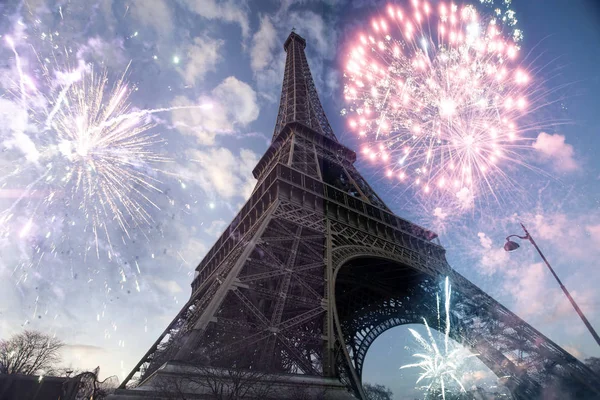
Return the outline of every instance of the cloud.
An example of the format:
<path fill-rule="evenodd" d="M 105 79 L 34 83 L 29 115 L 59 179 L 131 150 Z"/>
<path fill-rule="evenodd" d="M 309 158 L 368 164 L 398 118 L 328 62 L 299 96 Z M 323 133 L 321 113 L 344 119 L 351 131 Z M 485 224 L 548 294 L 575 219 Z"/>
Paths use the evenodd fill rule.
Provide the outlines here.
<path fill-rule="evenodd" d="M 124 365 L 125 360 L 129 364 L 136 363 L 138 359 L 130 356 L 127 351 L 122 351 L 125 346 L 125 340 L 121 340 L 120 346 L 113 346 L 101 347 L 83 344 L 66 344 L 61 350 L 61 365 L 68 369 L 72 369 L 76 373 L 83 371 L 93 371 L 96 367 L 100 366 L 99 377 L 102 380 L 114 375 L 118 374 L 120 379 L 123 379 L 129 371 Z"/>
<path fill-rule="evenodd" d="M 220 108 L 213 105 L 213 110 L 203 109 L 174 109 L 171 113 L 171 117 L 173 124 L 181 133 L 194 136 L 200 145 L 212 145 L 215 140 L 215 136 L 220 133 L 228 133 L 232 130 L 232 125 Z M 192 101 L 184 96 L 176 96 L 171 104 L 172 107 L 188 107 L 204 103 L 202 99 L 196 102 Z"/>
<path fill-rule="evenodd" d="M 595 244 L 597 248 L 600 248 L 600 224 L 597 224 L 593 225 L 586 225 L 585 228 L 586 231 L 590 236 L 591 241 Z"/>
<path fill-rule="evenodd" d="M 340 87 L 341 74 L 337 71 L 333 69 L 331 69 L 327 71 L 325 78 L 325 84 L 328 90 L 330 96 L 332 94 Z"/>
<path fill-rule="evenodd" d="M 27 111 L 21 106 L 15 102 L 0 97 L 0 128 L 3 132 L 6 128 L 9 131 L 24 131 L 27 127 L 28 118 L 27 115 Z"/>
<path fill-rule="evenodd" d="M 5 148 L 10 149 L 15 148 L 22 152 L 28 162 L 37 163 L 40 157 L 40 153 L 37 148 L 35 143 L 25 132 L 28 128 L 29 124 L 26 110 L 15 102 L 0 97 L 0 138 L 5 137 L 4 141 L 0 142 Z"/>
<path fill-rule="evenodd" d="M 139 22 L 145 26 L 153 29 L 162 36 L 170 36 L 174 27 L 172 20 L 171 9 L 173 8 L 164 0 L 132 0 L 129 7 L 131 15 Z"/>
<path fill-rule="evenodd" d="M 261 17 L 258 31 L 254 34 L 250 51 L 251 63 L 257 90 L 261 97 L 271 103 L 276 103 L 280 97 L 281 84 L 284 73 L 286 54 L 283 48 L 282 35 L 281 31 L 284 25 L 288 30 L 289 28 L 287 9 L 290 5 L 282 2 L 278 13 L 274 15 Z M 279 27 L 280 32 L 276 31 Z"/>
<path fill-rule="evenodd" d="M 532 146 L 536 150 L 541 154 L 542 158 L 552 162 L 554 168 L 560 172 L 571 172 L 579 169 L 579 164 L 574 158 L 574 151 L 573 146 L 565 143 L 565 136 L 558 134 L 548 134 L 544 132 L 541 132 L 536 139 Z"/>
<path fill-rule="evenodd" d="M 61 364 L 77 370 L 92 370 L 97 366 L 101 359 L 106 359 L 113 355 L 106 349 L 98 346 L 83 344 L 65 344 L 61 350 Z"/>
<path fill-rule="evenodd" d="M 206 253 L 208 248 L 206 244 L 202 241 L 196 238 L 190 237 L 192 238 L 187 238 L 183 247 L 179 252 L 179 256 L 185 264 L 187 266 L 191 268 L 195 268 L 201 260 Z"/>
<path fill-rule="evenodd" d="M 529 317 L 543 314 L 549 306 L 547 294 L 547 289 L 548 285 L 546 281 L 547 277 L 544 264 L 540 263 L 536 263 L 522 267 L 517 270 L 510 271 L 510 274 L 513 279 L 508 279 L 504 280 L 504 290 L 509 293 L 516 304 L 517 314 L 523 317 Z"/>
<path fill-rule="evenodd" d="M 64 344 L 63 349 L 73 353 L 105 353 L 106 349 L 103 348 L 98 346 L 93 345 L 81 344 Z"/>
<path fill-rule="evenodd" d="M 293 26 L 296 28 L 296 32 L 302 36 L 307 40 L 307 45 L 306 50 L 313 79 L 316 87 L 321 97 L 330 95 L 339 85 L 337 72 L 331 72 L 328 67 L 327 62 L 334 59 L 338 53 L 337 50 L 337 41 L 338 33 L 335 28 L 335 21 L 325 19 L 320 15 L 312 11 L 300 11 L 296 12 L 291 12 L 285 20 L 286 27 Z"/>
<path fill-rule="evenodd" d="M 273 57 L 273 61 L 264 69 L 255 73 L 256 86 L 261 97 L 271 103 L 277 103 L 280 97 L 283 75 L 284 75 L 286 56 L 284 50 L 280 49 Z"/>
<path fill-rule="evenodd" d="M 262 16 L 260 20 L 260 26 L 258 31 L 253 35 L 252 42 L 252 47 L 250 52 L 251 62 L 251 68 L 255 71 L 262 70 L 272 63 L 273 59 L 273 52 L 276 47 L 278 36 L 269 16 Z"/>
<path fill-rule="evenodd" d="M 13 134 L 12 139 L 7 140 L 3 143 L 8 149 L 12 149 L 14 147 L 20 150 L 24 154 L 27 161 L 33 163 L 37 163 L 40 157 L 40 153 L 37 149 L 35 144 L 31 138 L 23 132 L 18 131 Z"/>
<path fill-rule="evenodd" d="M 213 95 L 220 103 L 228 108 L 228 113 L 234 118 L 236 122 L 244 126 L 256 120 L 259 114 L 259 108 L 256 102 L 256 94 L 252 88 L 247 84 L 232 76 L 227 78 L 218 86 L 212 91 Z"/>
<path fill-rule="evenodd" d="M 175 295 L 182 292 L 183 290 L 177 282 L 173 280 L 164 280 L 157 277 L 150 278 L 158 289 L 169 295 Z"/>
<path fill-rule="evenodd" d="M 596 310 L 596 300 L 595 291 L 591 290 L 581 290 L 573 289 L 568 291 L 584 314 L 593 316 L 597 315 Z M 557 319 L 567 316 L 574 316 L 574 310 L 572 305 L 565 296 L 561 295 L 558 299 L 555 310 L 552 316 Z M 580 328 L 584 328 L 581 324 Z"/>
<path fill-rule="evenodd" d="M 212 222 L 209 227 L 206 228 L 205 231 L 208 234 L 212 236 L 218 237 L 224 230 L 227 226 L 228 224 L 226 221 L 222 220 L 215 220 L 217 221 L 212 221 Z"/>
<path fill-rule="evenodd" d="M 318 92 L 322 96 L 329 96 L 340 87 L 340 74 L 328 66 L 326 61 L 333 60 L 337 54 L 336 50 L 338 34 L 335 28 L 335 21 L 328 19 L 313 11 L 307 10 L 289 12 L 294 1 L 281 1 L 279 10 L 273 15 L 261 18 L 259 29 L 254 36 L 254 46 L 251 50 L 251 64 L 255 74 L 256 86 L 260 96 L 271 103 L 276 103 L 280 98 L 281 82 L 284 72 L 286 54 L 282 47 L 285 36 L 280 35 L 288 35 L 292 26 L 296 28 L 296 32 L 307 40 L 307 46 L 306 51 L 313 79 Z M 338 5 L 339 1 L 335 0 L 329 5 Z"/>
<path fill-rule="evenodd" d="M 559 289 L 544 263 L 540 262 L 508 269 L 503 285 L 504 289 L 511 297 L 515 303 L 515 310 L 520 317 L 534 317 L 541 318 L 546 324 L 558 321 L 563 321 L 567 318 L 575 318 L 573 307 Z M 571 294 L 585 314 L 595 315 L 595 293 L 590 290 L 570 290 Z M 584 325 L 569 326 L 570 334 L 574 334 L 576 329 L 578 334 L 585 334 L 585 329 Z M 554 294 L 549 297 L 549 293 Z"/>
<path fill-rule="evenodd" d="M 245 199 L 249 197 L 254 187 L 256 181 L 252 176 L 251 171 L 258 162 L 259 156 L 251 150 L 245 149 L 240 149 L 239 155 L 235 156 L 228 148 L 211 148 L 204 151 L 200 150 L 189 150 L 187 154 L 189 160 L 192 160 L 183 173 L 189 181 L 193 182 L 200 186 L 204 192 L 217 195 L 225 199 L 231 199 L 240 196 Z"/>
<path fill-rule="evenodd" d="M 307 39 L 307 49 L 309 45 L 314 47 L 319 55 L 324 58 L 330 59 L 334 58 L 336 52 L 334 51 L 337 43 L 337 36 L 336 32 L 332 27 L 330 23 L 326 23 L 322 16 L 311 11 L 303 11 L 299 12 L 291 12 L 288 18 L 288 25 L 296 27 L 298 33 Z"/>
<path fill-rule="evenodd" d="M 583 353 L 578 349 L 580 348 L 570 345 L 564 345 L 561 347 L 573 356 L 581 360 L 581 359 L 585 358 L 583 356 Z"/>
<path fill-rule="evenodd" d="M 460 206 L 462 210 L 465 210 L 473 208 L 474 204 L 474 196 L 468 188 L 464 187 L 456 193 L 456 197 L 458 201 L 458 205 Z"/>
<path fill-rule="evenodd" d="M 186 50 L 186 56 L 181 62 L 185 64 L 183 68 L 178 69 L 184 78 L 185 82 L 190 85 L 194 85 L 198 80 L 202 80 L 207 73 L 216 69 L 216 65 L 223 59 L 221 53 L 221 48 L 224 42 L 221 40 L 211 38 L 207 36 L 195 37 L 193 43 L 189 45 Z"/>
<path fill-rule="evenodd" d="M 201 0 L 182 0 L 182 3 L 191 11 L 207 19 L 213 20 L 220 20 L 232 23 L 237 23 L 241 28 L 243 37 L 247 37 L 249 33 L 249 24 L 247 10 L 245 10 L 243 4 L 237 3 L 233 1 Z"/>
<path fill-rule="evenodd" d="M 258 118 L 259 112 L 256 93 L 249 85 L 233 77 L 228 77 L 211 92 L 211 99 L 212 109 L 183 109 L 173 110 L 171 114 L 173 123 L 182 133 L 195 136 L 200 144 L 213 145 L 217 134 L 232 134 L 236 128 L 246 126 Z M 195 103 L 183 96 L 177 96 L 171 105 L 175 107 L 180 106 L 190 106 L 205 103 L 207 99 L 201 98 Z"/>
<path fill-rule="evenodd" d="M 87 38 L 87 43 L 79 46 L 77 53 L 77 58 L 88 61 L 92 60 L 104 65 L 109 66 L 113 68 L 120 69 L 127 65 L 128 60 L 124 53 L 124 45 L 122 39 L 118 38 L 110 42 L 106 41 L 98 36 Z"/>
<path fill-rule="evenodd" d="M 486 234 L 482 232 L 479 232 L 478 235 L 481 245 L 484 249 L 488 249 L 488 250 L 492 248 L 492 240 L 486 236 Z"/>
<path fill-rule="evenodd" d="M 443 220 L 449 215 L 443 211 L 441 207 L 438 207 L 434 209 L 434 211 L 433 215 L 441 220 Z"/>
<path fill-rule="evenodd" d="M 564 261 L 571 261 L 574 257 L 583 260 L 600 255 L 598 251 L 600 249 L 594 244 L 599 242 L 597 237 L 593 236 L 589 237 L 589 233 L 594 232 L 597 227 L 588 215 L 569 215 L 563 212 L 549 213 L 539 213 L 524 218 L 527 226 L 538 241 L 544 241 L 560 252 L 559 255 L 566 256 Z"/>
<path fill-rule="evenodd" d="M 501 269 L 506 268 L 509 260 L 507 254 L 502 247 L 494 244 L 491 238 L 482 232 L 477 233 L 481 245 L 480 252 L 480 272 L 485 275 L 494 275 Z"/>

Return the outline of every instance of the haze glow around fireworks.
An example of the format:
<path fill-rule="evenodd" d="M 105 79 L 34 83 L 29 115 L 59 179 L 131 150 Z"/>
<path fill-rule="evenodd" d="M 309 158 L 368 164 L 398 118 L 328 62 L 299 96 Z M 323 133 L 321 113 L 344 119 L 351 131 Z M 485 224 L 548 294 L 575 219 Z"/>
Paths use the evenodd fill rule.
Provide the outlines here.
<path fill-rule="evenodd" d="M 408 10 L 396 5 L 388 5 L 386 15 L 373 18 L 368 31 L 359 34 L 352 46 L 345 67 L 345 98 L 349 105 L 342 113 L 347 116 L 348 126 L 363 142 L 359 150 L 365 158 L 379 165 L 390 184 L 413 188 L 417 193 L 436 198 L 444 198 L 460 208 L 471 208 L 474 200 L 491 197 L 498 200 L 503 193 L 519 186 L 503 170 L 509 164 L 528 167 L 524 155 L 531 147 L 532 139 L 526 134 L 531 124 L 519 124 L 535 106 L 541 93 L 532 89 L 533 78 L 530 73 L 518 64 L 522 33 L 517 27 L 514 11 L 494 8 L 491 0 L 482 1 L 483 5 L 492 7 L 492 15 L 480 14 L 474 6 L 443 3 L 434 6 L 426 2 L 414 0 Z"/>
<path fill-rule="evenodd" d="M 400 369 L 411 368 L 418 368 L 422 371 L 417 379 L 416 384 L 427 382 L 423 388 L 427 394 L 440 389 L 443 400 L 449 383 L 453 382 L 457 384 L 461 391 L 466 392 L 460 378 L 461 374 L 461 368 L 466 359 L 477 356 L 477 354 L 469 354 L 465 356 L 462 348 L 453 345 L 450 341 L 451 321 L 450 316 L 451 286 L 447 276 L 444 283 L 444 313 L 442 314 L 440 310 L 440 298 L 436 293 L 438 330 L 444 333 L 444 340 L 443 345 L 439 345 L 435 339 L 427 321 L 423 316 L 423 322 L 427 332 L 427 339 L 413 329 L 408 329 L 425 353 L 416 353 L 412 355 L 422 361 L 415 363 L 401 366 Z M 443 329 L 440 321 L 444 320 Z"/>

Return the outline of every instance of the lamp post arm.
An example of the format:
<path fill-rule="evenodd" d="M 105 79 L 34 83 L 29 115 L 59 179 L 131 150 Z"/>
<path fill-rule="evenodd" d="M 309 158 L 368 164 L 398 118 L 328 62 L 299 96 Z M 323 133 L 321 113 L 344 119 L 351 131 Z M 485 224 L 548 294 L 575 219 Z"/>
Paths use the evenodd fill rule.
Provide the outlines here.
<path fill-rule="evenodd" d="M 596 341 L 599 346 L 600 344 L 600 337 L 593 327 L 587 319 L 575 301 L 571 296 L 569 292 L 557 275 L 544 255 L 536 243 L 523 224 L 521 222 L 521 225 L 527 236 L 523 239 L 528 239 L 535 248 L 550 271 L 556 280 L 578 314 Z M 516 234 L 511 236 L 517 236 Z"/>
<path fill-rule="evenodd" d="M 509 241 L 511 237 L 516 237 L 523 240 L 529 240 L 529 236 L 528 235 L 524 236 L 520 236 L 520 235 L 513 234 L 506 237 L 506 241 Z"/>

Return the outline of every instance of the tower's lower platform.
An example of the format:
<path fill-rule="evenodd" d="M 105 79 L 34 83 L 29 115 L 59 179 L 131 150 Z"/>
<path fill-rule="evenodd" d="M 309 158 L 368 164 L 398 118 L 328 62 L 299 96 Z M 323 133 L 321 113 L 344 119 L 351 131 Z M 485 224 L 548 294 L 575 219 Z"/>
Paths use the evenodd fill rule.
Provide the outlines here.
<path fill-rule="evenodd" d="M 352 400 L 356 399 L 340 381 L 334 378 L 328 378 L 295 374 L 255 374 L 223 369 L 209 368 L 199 368 L 175 362 L 167 362 L 147 379 L 141 387 L 126 390 L 120 389 L 110 396 L 108 400 L 132 400 L 151 399 L 164 400 L 187 399 L 209 399 L 228 398 L 232 391 L 239 393 L 240 399 L 255 399 L 266 400 L 270 399 L 293 400 Z M 220 398 L 215 392 L 224 392 Z"/>

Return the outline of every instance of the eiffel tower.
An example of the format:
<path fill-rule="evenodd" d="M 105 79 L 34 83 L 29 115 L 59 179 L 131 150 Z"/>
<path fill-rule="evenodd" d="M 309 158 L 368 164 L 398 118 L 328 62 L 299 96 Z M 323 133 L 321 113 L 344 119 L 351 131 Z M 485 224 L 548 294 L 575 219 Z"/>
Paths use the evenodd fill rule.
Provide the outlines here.
<path fill-rule="evenodd" d="M 306 40 L 293 31 L 285 41 L 286 61 L 279 111 L 271 144 L 253 171 L 257 184 L 250 198 L 197 267 L 190 299 L 125 380 L 114 399 L 133 399 L 156 390 L 156 381 L 163 375 L 177 376 L 185 365 L 196 363 L 223 370 L 240 369 L 266 371 L 277 380 L 288 376 L 287 387 L 325 388 L 337 398 L 366 398 L 361 381 L 365 357 L 370 346 L 380 334 L 393 327 L 435 319 L 437 314 L 435 298 L 441 278 L 448 276 L 453 285 L 452 324 L 451 337 L 469 349 L 494 372 L 517 399 L 600 398 L 600 378 L 576 359 L 451 268 L 445 258 L 445 250 L 437 243 L 436 234 L 395 215 L 372 189 L 354 166 L 356 154 L 337 140 L 320 103 L 305 54 Z M 570 381 L 571 392 L 552 397 L 558 390 L 556 383 Z M 282 390 L 276 398 L 293 398 Z"/>

